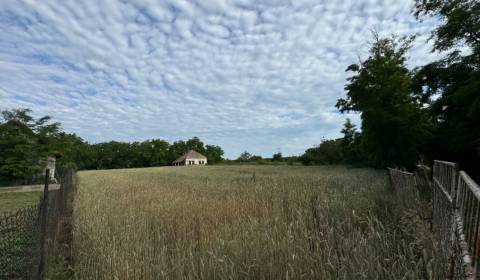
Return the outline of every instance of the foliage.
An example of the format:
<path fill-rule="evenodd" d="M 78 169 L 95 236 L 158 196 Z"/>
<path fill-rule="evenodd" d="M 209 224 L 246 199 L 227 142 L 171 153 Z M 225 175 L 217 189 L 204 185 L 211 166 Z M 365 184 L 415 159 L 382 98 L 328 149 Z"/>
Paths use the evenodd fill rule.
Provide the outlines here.
<path fill-rule="evenodd" d="M 109 169 L 122 168 L 143 167 L 162 166 L 171 165 L 172 162 L 188 150 L 195 150 L 205 155 L 208 160 L 208 164 L 216 164 L 222 162 L 224 153 L 220 146 L 212 145 L 205 145 L 198 137 L 194 137 L 186 141 L 180 140 L 170 144 L 166 141 L 158 139 L 147 140 L 142 142 L 127 143 L 114 141 L 92 145 L 93 153 L 96 157 L 95 166 L 91 166 L 86 169 Z"/>
<path fill-rule="evenodd" d="M 460 162 L 462 168 L 473 174 L 480 174 L 478 163 L 480 159 L 480 8 L 480 2 L 463 0 L 452 1 L 442 0 L 417 0 L 415 14 L 420 18 L 427 16 L 437 16 L 443 21 L 433 32 L 434 50 L 440 51 L 453 50 L 447 57 L 419 68 L 415 70 L 412 89 L 424 106 L 429 108 L 429 113 L 436 126 L 436 132 L 429 152 L 430 158 L 439 158 Z M 456 49 L 457 47 L 470 48 L 464 54 Z"/>
<path fill-rule="evenodd" d="M 48 156 L 55 156 L 57 169 L 61 173 L 69 168 L 80 169 L 104 169 L 161 166 L 169 165 L 177 158 L 190 149 L 195 150 L 207 156 L 209 164 L 216 164 L 221 162 L 224 153 L 220 146 L 212 145 L 205 145 L 197 136 L 185 141 L 177 141 L 172 144 L 160 139 L 155 139 L 130 143 L 114 141 L 94 144 L 90 144 L 76 135 L 63 132 L 58 122 L 52 122 L 49 116 L 37 119 L 31 116 L 31 110 L 26 109 L 3 110 L 0 125 L 0 181 L 4 184 L 17 184 L 28 183 L 39 176 Z"/>
<path fill-rule="evenodd" d="M 349 83 L 346 86 L 347 98 L 338 100 L 336 107 L 342 112 L 356 111 L 361 112 L 362 128 L 362 139 L 361 143 L 367 162 L 376 167 L 382 167 L 394 165 L 413 167 L 418 160 L 423 148 L 428 140 L 431 129 L 430 122 L 426 114 L 410 94 L 410 74 L 405 65 L 406 53 L 410 47 L 412 38 L 381 38 L 375 35 L 370 51 L 370 56 L 359 64 L 350 65 L 346 70 L 354 72 L 353 76 L 348 79 Z"/>
<path fill-rule="evenodd" d="M 47 156 L 51 155 L 56 152 L 53 148 L 52 144 L 59 133 L 59 123 L 51 123 L 51 118 L 47 116 L 37 119 L 31 116 L 29 109 L 16 109 L 11 111 L 3 111 L 0 123 L 0 181 L 12 181 L 16 183 L 27 183 L 39 174 Z"/>
<path fill-rule="evenodd" d="M 250 161 L 251 157 L 252 159 L 252 154 L 248 153 L 250 152 L 244 151 L 245 152 L 241 153 L 237 159 L 237 161 L 241 162 L 245 162 Z"/>
<path fill-rule="evenodd" d="M 414 12 L 415 16 L 419 19 L 428 16 L 437 16 L 443 20 L 442 24 L 433 31 L 432 36 L 435 40 L 434 45 L 434 50 L 444 51 L 449 50 L 457 46 L 462 46 L 465 44 L 469 46 L 478 46 L 480 43 L 480 2 L 472 0 L 416 0 Z"/>
<path fill-rule="evenodd" d="M 220 146 L 214 145 L 206 145 L 205 147 L 205 151 L 204 155 L 207 157 L 209 165 L 210 164 L 217 164 L 222 162 L 223 160 L 223 158 L 224 152 Z"/>
<path fill-rule="evenodd" d="M 278 153 L 273 154 L 272 159 L 272 161 L 282 161 L 283 157 L 282 159 L 282 153 L 278 152 Z"/>
<path fill-rule="evenodd" d="M 343 139 L 337 139 L 335 140 L 323 140 L 319 146 L 312 148 L 306 150 L 304 154 L 300 157 L 300 161 L 305 165 L 318 165 L 333 164 L 337 164 L 341 163 L 343 158 L 342 153 L 341 144 Z"/>
<path fill-rule="evenodd" d="M 345 163 L 351 164 L 355 164 L 361 162 L 363 157 L 362 158 L 361 143 L 361 133 L 356 131 L 356 127 L 348 117 L 341 132 L 342 132 L 344 136 L 341 140 L 340 146 L 342 151 L 343 161 Z"/>

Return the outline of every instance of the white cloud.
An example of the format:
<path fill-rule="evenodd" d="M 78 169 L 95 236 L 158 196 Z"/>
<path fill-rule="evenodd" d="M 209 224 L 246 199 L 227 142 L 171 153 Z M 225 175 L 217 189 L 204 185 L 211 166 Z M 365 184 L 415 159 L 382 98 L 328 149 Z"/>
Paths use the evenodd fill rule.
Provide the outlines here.
<path fill-rule="evenodd" d="M 312 1 L 245 0 L 159 1 L 150 0 L 124 1 L 114 0 L 102 1 L 95 5 L 80 1 L 27 1 L 7 0 L 0 3 L 0 105 L 2 109 L 20 106 L 31 107 L 39 114 L 50 114 L 63 123 L 66 130 L 74 132 L 91 141 L 138 140 L 149 138 L 164 138 L 168 140 L 199 136 L 207 142 L 221 145 L 232 158 L 245 149 L 266 156 L 280 148 L 285 154 L 297 154 L 320 141 L 321 137 L 336 137 L 346 116 L 338 114 L 333 106 L 337 99 L 344 95 L 345 68 L 367 54 L 371 30 L 376 29 L 382 34 L 421 34 L 418 44 L 412 49 L 409 65 L 413 67 L 434 59 L 437 55 L 429 53 L 431 46 L 424 44 L 433 22 L 417 23 L 410 14 L 412 0 Z"/>

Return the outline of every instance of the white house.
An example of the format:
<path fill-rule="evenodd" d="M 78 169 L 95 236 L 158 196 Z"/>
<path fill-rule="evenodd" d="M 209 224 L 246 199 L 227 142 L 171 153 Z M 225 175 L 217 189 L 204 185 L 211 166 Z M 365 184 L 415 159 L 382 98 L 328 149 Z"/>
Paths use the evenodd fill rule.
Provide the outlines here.
<path fill-rule="evenodd" d="M 206 165 L 207 163 L 207 157 L 193 150 L 189 150 L 173 162 L 174 167 L 175 166 L 196 165 Z"/>

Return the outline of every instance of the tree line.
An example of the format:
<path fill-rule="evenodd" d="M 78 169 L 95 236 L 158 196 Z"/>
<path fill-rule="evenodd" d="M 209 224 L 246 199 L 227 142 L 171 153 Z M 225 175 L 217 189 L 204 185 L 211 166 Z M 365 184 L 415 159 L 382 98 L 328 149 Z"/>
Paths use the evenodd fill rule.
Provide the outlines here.
<path fill-rule="evenodd" d="M 224 152 L 221 147 L 214 145 L 205 145 L 197 136 L 186 141 L 180 140 L 172 143 L 159 139 L 153 139 L 140 142 L 123 142 L 113 141 L 101 143 L 91 144 L 75 134 L 62 131 L 60 123 L 52 121 L 51 117 L 47 116 L 39 118 L 32 117 L 30 109 L 3 110 L 0 122 L 0 184 L 25 184 L 40 178 L 42 170 L 45 165 L 47 157 L 54 156 L 57 160 L 57 169 L 61 172 L 67 168 L 71 168 L 83 170 L 88 169 L 102 169 L 165 166 L 169 165 L 186 151 L 192 149 L 204 154 L 208 159 L 208 164 L 215 164 L 222 161 Z"/>
<path fill-rule="evenodd" d="M 446 53 L 442 59 L 411 70 L 406 67 L 407 56 L 415 37 L 384 37 L 374 34 L 368 58 L 346 68 L 351 75 L 345 87 L 346 97 L 338 100 L 336 107 L 341 113 L 350 112 L 360 113 L 361 126 L 359 131 L 348 119 L 342 130 L 343 138 L 332 140 L 325 140 L 318 146 L 307 150 L 300 158 L 304 164 L 318 164 L 345 163 L 360 164 L 377 167 L 400 166 L 412 169 L 420 161 L 428 162 L 434 159 L 440 159 L 460 162 L 461 168 L 480 175 L 480 2 L 470 0 L 416 0 L 413 12 L 419 21 L 427 17 L 436 17 L 441 21 L 430 36 L 434 43 L 432 51 Z"/>

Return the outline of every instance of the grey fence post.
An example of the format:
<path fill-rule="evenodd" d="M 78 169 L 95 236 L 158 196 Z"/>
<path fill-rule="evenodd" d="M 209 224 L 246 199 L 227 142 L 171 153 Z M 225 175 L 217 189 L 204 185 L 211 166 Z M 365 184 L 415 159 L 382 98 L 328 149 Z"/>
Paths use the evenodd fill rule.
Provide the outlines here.
<path fill-rule="evenodd" d="M 45 253 L 44 251 L 46 235 L 46 225 L 47 221 L 48 203 L 49 179 L 50 181 L 50 170 L 46 168 L 45 175 L 44 191 L 40 209 L 40 221 L 39 244 L 39 260 L 38 269 L 36 277 L 39 280 L 43 280 L 44 271 Z"/>

